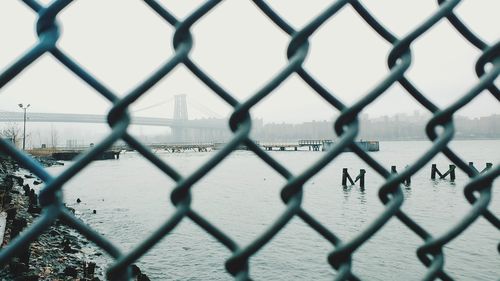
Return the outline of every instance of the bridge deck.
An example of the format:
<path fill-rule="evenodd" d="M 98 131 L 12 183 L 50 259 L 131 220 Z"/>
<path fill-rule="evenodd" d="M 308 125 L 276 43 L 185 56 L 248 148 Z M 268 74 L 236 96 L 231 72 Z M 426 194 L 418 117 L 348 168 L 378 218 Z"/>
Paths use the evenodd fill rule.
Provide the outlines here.
<path fill-rule="evenodd" d="M 205 129 L 228 130 L 227 120 L 223 119 L 205 119 L 183 120 L 178 120 L 166 118 L 132 116 L 132 124 L 139 125 L 174 127 L 184 128 Z M 107 123 L 107 115 L 85 114 L 55 113 L 46 113 L 28 112 L 27 117 L 29 122 L 50 122 L 73 123 Z M 21 112 L 0 112 L 0 122 L 23 122 L 24 118 L 24 114 Z"/>

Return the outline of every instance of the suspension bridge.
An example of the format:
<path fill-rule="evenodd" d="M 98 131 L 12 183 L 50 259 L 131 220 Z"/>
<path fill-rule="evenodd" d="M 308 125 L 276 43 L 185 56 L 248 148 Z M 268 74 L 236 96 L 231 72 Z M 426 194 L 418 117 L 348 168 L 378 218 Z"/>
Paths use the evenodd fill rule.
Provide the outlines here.
<path fill-rule="evenodd" d="M 174 97 L 162 102 L 136 110 L 135 113 L 166 104 L 174 101 L 173 118 L 145 117 L 141 117 L 132 115 L 132 124 L 136 125 L 155 126 L 170 127 L 172 131 L 172 141 L 179 142 L 196 140 L 203 141 L 210 141 L 223 139 L 229 132 L 227 121 L 214 112 L 200 105 L 197 105 L 198 110 L 203 112 L 207 115 L 216 116 L 219 118 L 193 119 L 188 119 L 187 103 L 187 99 L 186 95 L 175 95 Z M 28 122 L 34 122 L 51 123 L 55 122 L 66 123 L 92 123 L 96 124 L 103 123 L 107 123 L 107 115 L 85 114 L 61 113 L 49 113 L 29 112 L 27 116 Z M 0 122 L 23 122 L 24 114 L 20 112 L 0 111 Z"/>

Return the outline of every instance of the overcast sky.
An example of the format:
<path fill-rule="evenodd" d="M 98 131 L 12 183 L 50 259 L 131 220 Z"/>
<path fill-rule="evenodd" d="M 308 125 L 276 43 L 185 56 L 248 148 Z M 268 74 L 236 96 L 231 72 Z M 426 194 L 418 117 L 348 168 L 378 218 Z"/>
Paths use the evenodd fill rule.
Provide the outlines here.
<path fill-rule="evenodd" d="M 63 30 L 58 45 L 70 56 L 117 94 L 124 95 L 173 55 L 172 43 L 173 29 L 140 0 L 79 0 L 67 7 L 58 17 Z M 265 17 L 251 1 L 229 0 L 222 3 L 193 26 L 195 46 L 190 56 L 215 80 L 238 99 L 242 101 L 254 93 L 282 69 L 286 64 L 286 51 L 290 38 Z M 306 69 L 324 85 L 346 103 L 353 103 L 365 94 L 388 74 L 386 60 L 391 46 L 370 29 L 351 7 L 347 6 L 322 26 L 311 38 L 311 48 L 305 63 Z M 477 80 L 473 65 L 481 53 L 462 38 L 446 20 L 442 20 L 413 45 L 413 63 L 407 75 L 415 85 L 440 106 L 445 106 L 464 94 Z M 18 102 L 30 103 L 32 112 L 61 112 L 105 114 L 111 105 L 49 55 L 45 55 L 0 91 L 0 110 L 16 111 Z M 270 96 L 257 105 L 252 112 L 253 118 L 263 118 L 265 122 L 296 122 L 331 119 L 335 113 L 297 77 L 293 76 L 288 79 Z M 170 100 L 175 94 L 188 94 L 190 118 L 207 117 L 207 112 L 216 112 L 212 116 L 229 116 L 230 108 L 197 79 L 183 66 L 179 66 L 160 82 L 133 106 L 132 111 Z M 34 30 L 36 15 L 19 0 L 0 0 L 0 71 L 4 69 L 38 40 Z M 435 11 L 438 5 L 435 0 L 362 0 L 363 4 L 387 27 L 398 36 L 403 36 Z M 500 38 L 500 0 L 464 0 L 455 11 L 470 28 L 489 44 Z M 273 7 L 298 30 L 334 1 L 282 1 L 268 1 Z M 364 112 L 371 116 L 390 115 L 402 112 L 424 111 L 399 85 L 395 85 Z M 500 113 L 500 105 L 489 93 L 485 92 L 459 113 L 474 117 Z M 203 2 L 199 1 L 159 1 L 179 18 L 183 18 Z M 173 103 L 169 102 L 153 108 L 135 113 L 142 116 L 172 117 Z"/>

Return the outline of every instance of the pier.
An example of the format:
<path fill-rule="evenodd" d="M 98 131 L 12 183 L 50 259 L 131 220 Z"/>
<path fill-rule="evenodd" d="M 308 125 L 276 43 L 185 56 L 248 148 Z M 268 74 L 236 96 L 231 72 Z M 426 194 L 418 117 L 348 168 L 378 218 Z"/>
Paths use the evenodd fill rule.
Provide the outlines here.
<path fill-rule="evenodd" d="M 257 141 L 256 144 L 267 151 L 328 151 L 334 144 L 333 140 L 319 139 L 321 140 L 300 140 L 296 142 L 262 143 Z M 206 142 L 204 143 L 165 143 L 149 144 L 146 146 L 155 151 L 164 151 L 172 153 L 189 152 L 206 152 L 221 149 L 226 143 L 216 143 Z M 83 152 L 91 148 L 92 144 L 90 146 L 80 147 L 35 148 L 28 151 L 31 154 L 37 156 L 52 156 L 55 160 L 69 161 L 73 159 Z M 135 150 L 126 144 L 117 144 L 101 154 L 96 160 L 100 160 L 119 159 L 121 152 L 126 151 L 131 151 Z M 364 151 L 379 151 L 379 141 L 358 141 L 357 143 Z M 236 148 L 238 150 L 249 150 L 245 145 L 241 145 Z M 348 148 L 344 151 L 350 151 Z"/>
<path fill-rule="evenodd" d="M 71 148 L 40 148 L 34 149 L 27 151 L 31 154 L 35 156 L 50 156 L 56 160 L 61 161 L 70 161 L 77 157 L 81 153 L 89 149 L 91 147 L 75 147 Z M 121 151 L 120 149 L 109 149 L 97 156 L 94 160 L 106 160 L 119 159 Z"/>
<path fill-rule="evenodd" d="M 330 149 L 334 144 L 334 140 L 322 139 L 317 140 L 300 140 L 297 142 L 271 143 L 264 143 L 260 145 L 267 151 L 304 151 L 306 147 L 308 151 L 326 151 Z M 380 150 L 379 141 L 360 141 L 355 143 L 359 145 L 363 150 L 372 152 Z M 345 151 L 350 151 L 350 149 L 346 149 Z"/>

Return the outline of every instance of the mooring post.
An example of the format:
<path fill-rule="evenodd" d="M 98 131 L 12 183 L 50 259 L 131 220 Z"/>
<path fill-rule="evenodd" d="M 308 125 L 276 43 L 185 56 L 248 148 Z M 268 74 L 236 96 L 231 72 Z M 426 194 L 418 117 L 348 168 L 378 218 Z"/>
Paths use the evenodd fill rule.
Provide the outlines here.
<path fill-rule="evenodd" d="M 453 181 L 455 180 L 455 170 L 456 166 L 452 164 L 449 165 L 450 180 Z"/>
<path fill-rule="evenodd" d="M 486 167 L 480 172 L 481 174 L 486 172 L 487 171 L 492 168 L 493 164 L 491 163 L 486 163 Z"/>
<path fill-rule="evenodd" d="M 391 166 L 391 174 L 397 174 L 398 173 L 396 169 L 396 166 Z"/>
<path fill-rule="evenodd" d="M 342 184 L 344 187 L 347 186 L 347 180 L 349 181 L 350 185 L 354 185 L 354 182 L 348 172 L 348 170 L 347 168 L 343 168 L 342 177 Z"/>
<path fill-rule="evenodd" d="M 364 188 L 365 187 L 364 183 L 365 185 L 365 176 L 366 170 L 364 169 L 360 169 L 359 175 L 356 177 L 355 181 L 356 183 L 359 179 L 359 182 L 360 188 Z"/>
<path fill-rule="evenodd" d="M 346 186 L 347 184 L 347 177 L 348 173 L 347 168 L 343 168 L 342 175 L 342 186 Z"/>
<path fill-rule="evenodd" d="M 411 184 L 411 180 L 410 176 L 407 177 L 402 180 L 402 182 L 405 186 L 409 186 Z M 397 166 L 391 166 L 391 174 L 398 174 L 396 167 Z M 408 167 L 407 165 L 406 168 Z"/>
<path fill-rule="evenodd" d="M 449 174 L 451 182 L 452 181 L 454 181 L 456 177 L 455 174 L 455 170 L 456 166 L 452 164 L 450 164 L 449 167 L 448 171 L 446 171 L 443 175 L 436 167 L 435 170 L 437 174 L 438 174 L 440 179 L 443 179 L 446 178 Z M 434 167 L 434 164 L 433 165 Z"/>
<path fill-rule="evenodd" d="M 407 186 L 410 186 L 411 184 L 411 177 L 410 175 L 406 178 L 405 178 L 403 183 Z M 407 169 L 410 167 L 407 165 L 406 164 L 405 169 Z"/>
<path fill-rule="evenodd" d="M 475 172 L 479 174 L 479 172 L 476 167 L 475 167 L 473 162 L 468 162 L 468 164 L 469 168 L 470 168 L 475 171 Z"/>
<path fill-rule="evenodd" d="M 436 177 L 436 171 L 437 167 L 436 169 L 436 164 L 432 164 L 431 171 L 431 179 L 435 179 Z"/>
<path fill-rule="evenodd" d="M 431 171 L 431 179 L 435 179 L 436 178 L 436 174 L 439 175 L 440 179 L 441 178 L 445 177 L 441 173 L 437 168 L 436 164 L 432 164 Z M 447 174 L 446 172 L 445 176 Z"/>

